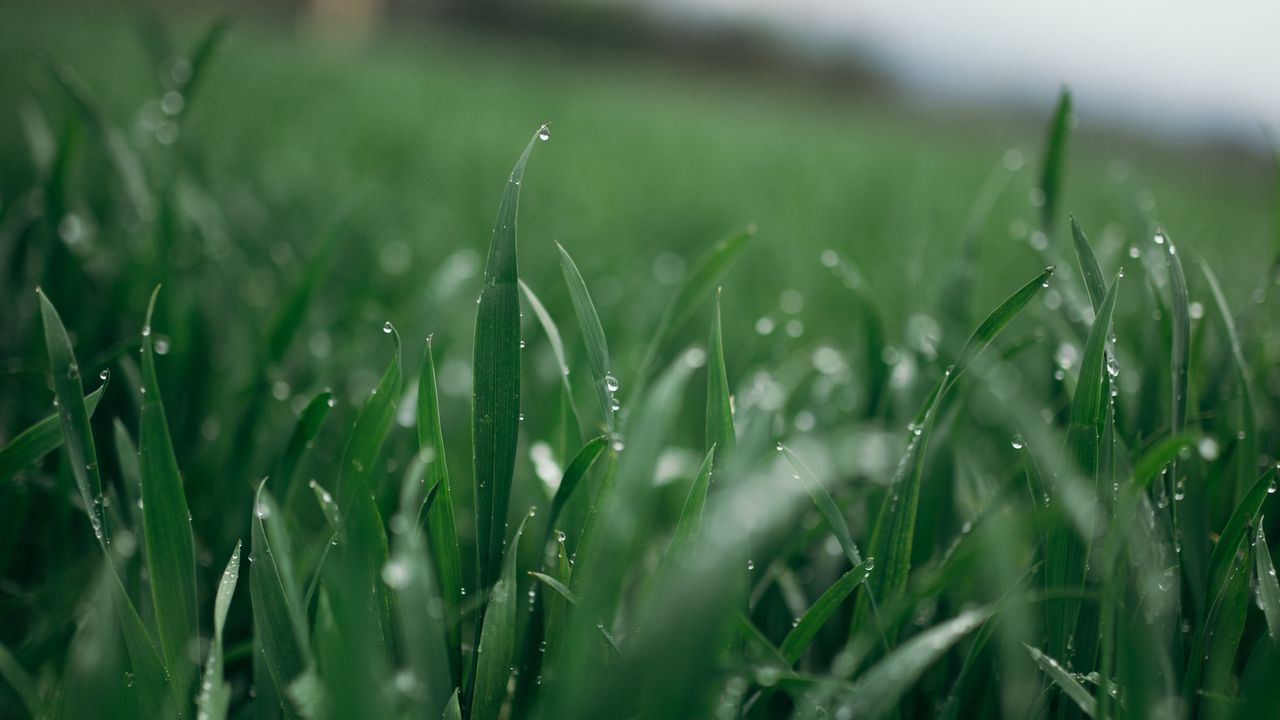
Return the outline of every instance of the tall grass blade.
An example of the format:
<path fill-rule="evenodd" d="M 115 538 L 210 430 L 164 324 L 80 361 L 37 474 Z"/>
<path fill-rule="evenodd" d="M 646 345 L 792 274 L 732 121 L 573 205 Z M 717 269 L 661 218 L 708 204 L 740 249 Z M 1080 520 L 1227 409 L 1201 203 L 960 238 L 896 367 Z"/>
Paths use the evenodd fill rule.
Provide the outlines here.
<path fill-rule="evenodd" d="M 138 448 L 142 487 L 144 544 L 161 650 L 174 692 L 183 698 L 195 670 L 191 650 L 198 635 L 194 539 L 185 492 L 170 438 L 155 367 L 154 339 L 151 324 L 159 291 L 158 286 L 152 293 L 142 333 L 142 405 Z"/>
<path fill-rule="evenodd" d="M 1041 230 L 1050 236 L 1056 216 L 1056 212 L 1061 196 L 1068 141 L 1072 124 L 1072 95 L 1069 88 L 1063 87 L 1060 92 L 1057 104 L 1053 114 L 1046 143 L 1046 151 L 1041 171 L 1039 186 L 1041 205 Z"/>
<path fill-rule="evenodd" d="M 786 636 L 780 648 L 782 654 L 789 665 L 794 665 L 801 657 L 821 628 L 831 617 L 849 595 L 864 582 L 871 572 L 865 562 L 849 570 L 827 589 L 811 606 Z"/>
<path fill-rule="evenodd" d="M 682 509 L 666 558 L 665 562 L 685 560 L 693 549 L 700 533 L 710 483 L 713 471 L 716 446 L 713 444 L 708 450 L 696 474 Z"/>
<path fill-rule="evenodd" d="M 605 427 L 612 432 L 615 427 L 615 398 L 618 382 L 613 373 L 606 338 L 596 310 L 585 283 L 576 265 L 564 247 L 557 243 L 561 267 L 586 348 L 597 397 L 600 405 Z"/>
<path fill-rule="evenodd" d="M 110 543 L 106 525 L 101 482 L 95 445 L 89 422 L 89 411 L 86 404 L 80 372 L 67 332 L 56 310 L 43 291 L 37 290 L 52 383 L 54 390 L 57 413 L 76 484 L 96 537 L 101 542 Z"/>
<path fill-rule="evenodd" d="M 1272 642 L 1280 641 L 1280 585 L 1265 536 L 1262 517 L 1258 518 L 1254 547 L 1258 593 L 1259 599 L 1266 619 L 1268 632 Z"/>
<path fill-rule="evenodd" d="M 324 390 L 313 397 L 301 412 L 286 446 L 276 471 L 269 481 L 269 489 L 273 494 L 286 498 L 285 507 L 297 492 L 296 471 L 302 456 L 315 440 L 323 426 L 334 403 L 333 392 Z"/>
<path fill-rule="evenodd" d="M 828 491 L 803 461 L 791 449 L 781 445 L 779 446 L 788 462 L 795 471 L 796 475 L 803 483 L 813 501 L 840 545 L 851 565 L 856 566 L 863 564 L 862 556 L 853 540 L 845 517 Z"/>
<path fill-rule="evenodd" d="M 572 441 L 579 442 L 583 439 L 580 418 L 574 400 L 573 391 L 569 380 L 570 372 L 561 335 L 558 326 L 539 299 L 525 282 L 520 279 L 519 284 L 526 300 L 547 337 L 560 371 L 563 401 L 566 405 L 572 432 Z"/>
<path fill-rule="evenodd" d="M 555 529 L 555 524 L 561 512 L 589 470 L 608 445 L 610 437 L 602 435 L 590 440 L 578 451 L 563 473 L 561 481 L 552 500 L 547 521 L 548 534 Z"/>
<path fill-rule="evenodd" d="M 461 608 L 462 578 L 461 559 L 456 527 L 454 502 L 446 459 L 440 415 L 432 340 L 428 338 L 420 372 L 418 395 L 417 426 L 419 449 L 426 464 L 425 484 L 434 489 L 435 496 L 427 512 L 428 546 L 437 577 L 439 593 L 444 605 L 444 622 L 449 662 L 454 687 L 460 686 L 462 666 L 461 649 Z"/>
<path fill-rule="evenodd" d="M 1241 498 L 1255 475 L 1258 463 L 1258 434 L 1255 410 L 1255 392 L 1249 366 L 1244 356 L 1238 330 L 1217 277 L 1207 262 L 1201 261 L 1200 266 L 1211 292 L 1223 329 L 1226 334 L 1236 377 L 1241 388 L 1240 429 L 1244 436 L 1239 439 L 1235 495 Z"/>
<path fill-rule="evenodd" d="M 486 588 L 496 580 L 500 569 L 519 427 L 521 380 L 520 318 L 517 255 L 517 212 L 521 183 L 529 154 L 543 131 L 539 129 L 515 164 L 501 198 L 493 233 L 476 316 L 473 358 L 473 394 L 472 423 L 477 551 L 477 591 Z"/>
<path fill-rule="evenodd" d="M 262 657 L 276 692 L 280 697 L 296 679 L 313 667 L 312 653 L 300 593 L 293 571 L 292 553 L 275 502 L 265 490 L 265 480 L 259 485 L 251 518 L 251 538 L 249 579 L 254 627 L 254 639 L 261 647 Z"/>
<path fill-rule="evenodd" d="M 1100 307 L 1106 295 L 1106 284 L 1101 268 L 1085 234 L 1075 217 L 1071 215 L 1070 220 L 1072 235 L 1077 256 L 1090 300 L 1095 313 Z"/>
<path fill-rule="evenodd" d="M 717 288 L 714 300 L 712 323 L 708 343 L 708 356 L 707 361 L 708 375 L 706 415 L 706 448 L 716 447 L 721 455 L 722 465 L 725 457 L 732 457 L 736 446 L 736 435 L 733 422 L 732 405 L 725 363 L 722 335 L 720 299 L 720 290 Z"/>

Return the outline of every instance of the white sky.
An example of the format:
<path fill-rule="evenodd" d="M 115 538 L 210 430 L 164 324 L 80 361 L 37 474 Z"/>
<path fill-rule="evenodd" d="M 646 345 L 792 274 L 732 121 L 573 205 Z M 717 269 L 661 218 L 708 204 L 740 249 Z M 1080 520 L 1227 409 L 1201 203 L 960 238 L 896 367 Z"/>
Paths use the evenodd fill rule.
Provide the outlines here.
<path fill-rule="evenodd" d="M 606 2 L 629 2 L 674 16 L 758 20 L 822 43 L 851 42 L 869 51 L 900 79 L 919 91 L 967 99 L 1002 97 L 1049 104 L 1063 81 L 1072 86 L 1081 113 L 1177 133 L 1214 129 L 1260 140 L 1259 124 L 1280 130 L 1280 0 L 1075 0 L 1051 2 L 1040 0 L 870 0 L 602 0 Z"/>

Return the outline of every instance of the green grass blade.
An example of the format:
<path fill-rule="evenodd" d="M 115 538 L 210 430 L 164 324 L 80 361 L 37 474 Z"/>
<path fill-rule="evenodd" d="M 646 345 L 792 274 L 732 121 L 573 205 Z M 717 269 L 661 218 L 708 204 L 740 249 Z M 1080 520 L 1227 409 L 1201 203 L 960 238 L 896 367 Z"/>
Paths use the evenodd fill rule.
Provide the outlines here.
<path fill-rule="evenodd" d="M 1032 646 L 1025 645 L 1032 658 L 1059 689 L 1080 707 L 1082 711 L 1090 717 L 1096 717 L 1096 700 L 1058 661 Z"/>
<path fill-rule="evenodd" d="M 6 483 L 24 469 L 36 463 L 51 452 L 62 446 L 64 442 L 64 435 L 59 414 L 55 413 L 44 418 L 21 432 L 0 450 L 0 485 Z M 106 387 L 105 383 L 83 398 L 83 403 L 88 417 L 92 417 Z"/>
<path fill-rule="evenodd" d="M 264 481 L 259 485 L 251 518 L 250 585 L 255 641 L 260 643 L 265 663 L 275 687 L 281 696 L 294 681 L 313 666 L 311 647 L 297 582 L 293 574 L 292 556 L 287 537 L 274 501 L 266 491 Z"/>
<path fill-rule="evenodd" d="M 370 481 L 378 455 L 388 433 L 395 415 L 396 403 L 400 395 L 403 383 L 403 376 L 400 357 L 401 343 L 398 333 L 388 324 L 383 328 L 393 338 L 394 350 L 390 363 L 365 404 L 358 413 L 355 424 L 346 442 L 338 475 L 337 496 L 343 519 L 349 516 L 357 497 L 368 498 L 371 492 Z"/>
<path fill-rule="evenodd" d="M 443 720 L 462 720 L 459 698 L 459 691 L 455 690 L 444 710 L 443 716 Z"/>
<path fill-rule="evenodd" d="M 476 316 L 473 358 L 473 394 L 472 423 L 477 551 L 477 591 L 495 582 L 500 569 L 519 427 L 521 382 L 520 318 L 517 255 L 517 212 L 521 183 L 529 154 L 543 131 L 539 130 L 516 162 L 503 192 L 493 233 Z"/>
<path fill-rule="evenodd" d="M 948 386 L 954 385 L 975 360 L 1031 301 L 1042 290 L 1047 287 L 1055 268 L 1047 267 L 1042 273 L 1016 291 L 993 310 L 970 336 L 959 354 Z"/>
<path fill-rule="evenodd" d="M 665 561 L 684 561 L 693 549 L 700 533 L 709 487 L 714 465 L 715 447 L 714 443 L 708 450 L 691 486 L 683 507 Z"/>
<path fill-rule="evenodd" d="M 1172 335 L 1171 366 L 1173 393 L 1170 424 L 1171 433 L 1181 433 L 1186 423 L 1190 349 L 1190 322 L 1188 290 L 1182 264 L 1172 239 L 1160 228 L 1156 236 L 1158 240 L 1162 239 L 1167 252 L 1168 265 L 1170 270 Z"/>
<path fill-rule="evenodd" d="M 174 692 L 184 697 L 195 668 L 189 651 L 198 634 L 194 540 L 186 496 L 171 442 L 156 373 L 153 335 L 151 323 L 159 290 L 157 286 L 151 297 L 142 334 L 142 405 L 139 438 L 139 464 L 141 473 L 145 550 L 160 645 Z"/>
<path fill-rule="evenodd" d="M 220 580 L 215 599 L 214 620 L 214 632 L 210 649 L 205 664 L 204 676 L 197 702 L 200 717 L 210 720 L 225 720 L 229 707 L 231 691 L 223 676 L 223 632 L 232 599 L 238 582 L 240 563 L 241 542 L 237 541 L 235 548 Z"/>
<path fill-rule="evenodd" d="M 454 503 L 446 459 L 439 407 L 432 341 L 428 338 L 420 372 L 418 395 L 417 424 L 419 451 L 426 461 L 425 484 L 434 489 L 435 496 L 427 512 L 428 545 L 439 584 L 439 592 L 443 600 L 448 655 L 454 687 L 460 686 L 462 665 L 461 654 L 461 603 L 462 581 L 461 559 L 456 527 Z"/>
<path fill-rule="evenodd" d="M 101 483 L 94 440 L 89 422 L 89 412 L 86 404 L 80 372 L 67 332 L 55 308 L 42 291 L 37 290 L 51 377 L 60 425 L 73 475 L 83 503 L 98 542 L 110 543 L 106 525 Z"/>
<path fill-rule="evenodd" d="M 798 455 L 779 443 L 779 448 L 803 484 L 852 565 L 857 566 L 863 563 L 861 554 L 852 539 L 847 521 L 828 491 Z"/>
<path fill-rule="evenodd" d="M 849 570 L 834 583 L 814 602 L 784 639 L 780 649 L 788 664 L 793 666 L 801 657 L 821 628 L 854 590 L 864 582 L 871 572 L 866 563 L 862 563 Z"/>
<path fill-rule="evenodd" d="M 1265 536 L 1262 517 L 1258 518 L 1254 549 L 1259 598 L 1266 619 L 1268 632 L 1272 642 L 1280 640 L 1280 586 Z"/>
<path fill-rule="evenodd" d="M 335 401 L 331 391 L 324 390 L 313 397 L 300 413 L 275 473 L 269 481 L 269 491 L 286 499 L 285 506 L 289 506 L 288 500 L 295 496 L 297 489 L 296 471 L 301 457 L 316 439 Z"/>
<path fill-rule="evenodd" d="M 308 483 L 311 489 L 327 525 L 330 531 L 336 534 L 341 531 L 341 512 L 337 502 L 329 492 L 313 479 Z"/>
<path fill-rule="evenodd" d="M 1070 220 L 1071 230 L 1077 256 L 1090 300 L 1096 314 L 1106 296 L 1106 286 L 1100 265 L 1084 232 L 1075 217 L 1071 215 Z"/>
<path fill-rule="evenodd" d="M 571 606 L 575 607 L 580 604 L 580 600 L 561 580 L 537 571 L 531 571 L 527 574 L 552 589 L 559 599 Z M 616 640 L 606 631 L 602 623 L 597 625 L 602 638 L 615 654 L 620 655 L 622 651 Z"/>
<path fill-rule="evenodd" d="M 751 226 L 740 232 L 720 240 L 692 264 L 692 269 L 665 310 L 647 346 L 638 376 L 639 384 L 644 384 L 659 354 L 674 333 L 686 323 L 699 306 L 702 299 L 716 287 L 744 249 L 747 243 L 755 233 L 755 227 Z"/>
<path fill-rule="evenodd" d="M 548 596 L 543 594 L 544 618 L 544 631 L 542 636 L 546 645 L 544 656 L 542 662 L 542 670 L 544 674 L 551 675 L 557 666 L 560 649 L 563 643 L 563 632 L 571 603 L 565 596 L 558 594 Z M 572 566 L 569 561 L 569 555 L 562 535 L 557 535 L 555 549 L 556 554 L 552 570 L 558 583 L 567 589 L 572 577 Z"/>
<path fill-rule="evenodd" d="M 597 397 L 600 405 L 605 427 L 611 432 L 615 427 L 615 398 L 618 382 L 613 373 L 606 338 L 596 310 L 586 285 L 576 265 L 564 247 L 557 243 L 561 267 L 586 348 Z"/>
<path fill-rule="evenodd" d="M 1256 472 L 1258 461 L 1257 443 L 1258 435 L 1255 411 L 1255 393 L 1249 366 L 1244 356 L 1238 330 L 1216 275 L 1205 261 L 1200 265 L 1218 311 L 1218 316 L 1226 334 L 1236 376 L 1241 388 L 1241 404 L 1240 431 L 1245 435 L 1240 441 L 1237 463 L 1236 496 L 1242 496 L 1252 481 Z"/>
<path fill-rule="evenodd" d="M 958 641 L 987 620 L 991 613 L 987 608 L 967 611 L 920 633 L 904 643 L 866 671 L 849 690 L 837 697 L 831 709 L 842 716 L 853 718 L 878 718 L 887 716 L 898 705 L 902 698 L 924 673 Z"/>
<path fill-rule="evenodd" d="M 563 473 L 561 481 L 551 502 L 547 523 L 548 533 L 555 529 L 555 525 L 560 513 L 569 501 L 578 486 L 596 460 L 608 446 L 609 436 L 601 435 L 590 440 L 578 451 Z"/>
<path fill-rule="evenodd" d="M 1063 87 L 1051 120 L 1039 185 L 1042 200 L 1041 211 L 1041 229 L 1049 235 L 1057 215 L 1056 210 L 1061 196 L 1068 141 L 1072 122 L 1072 95 L 1069 88 Z"/>
<path fill-rule="evenodd" d="M 583 440 L 580 417 L 574 399 L 572 387 L 569 381 L 570 372 L 559 327 L 530 287 L 520 280 L 519 285 L 526 300 L 547 337 L 560 371 L 563 397 L 568 409 L 569 423 L 572 428 L 574 443 Z"/>
<path fill-rule="evenodd" d="M 1079 377 L 1071 408 L 1070 425 L 1071 430 L 1088 430 L 1093 432 L 1092 445 L 1093 457 L 1089 459 L 1076 456 L 1081 462 L 1081 468 L 1090 478 L 1097 467 L 1097 433 L 1105 417 L 1104 382 L 1107 375 L 1105 349 L 1111 333 L 1111 325 L 1121 276 L 1117 275 L 1099 309 L 1083 350 Z"/>
<path fill-rule="evenodd" d="M 507 695 L 508 682 L 515 659 L 517 623 L 517 612 L 519 605 L 516 570 L 519 542 L 527 520 L 527 515 L 518 528 L 508 548 L 500 577 L 493 586 L 490 592 L 476 653 L 475 685 L 472 697 L 470 717 L 476 720 L 497 720 Z"/>
<path fill-rule="evenodd" d="M 722 335 L 720 297 L 720 292 L 718 288 L 715 295 L 712 323 L 708 343 L 708 375 L 706 417 L 706 448 L 717 447 L 723 457 L 733 456 L 736 445 L 736 434 L 734 429 L 731 398 L 725 363 Z"/>

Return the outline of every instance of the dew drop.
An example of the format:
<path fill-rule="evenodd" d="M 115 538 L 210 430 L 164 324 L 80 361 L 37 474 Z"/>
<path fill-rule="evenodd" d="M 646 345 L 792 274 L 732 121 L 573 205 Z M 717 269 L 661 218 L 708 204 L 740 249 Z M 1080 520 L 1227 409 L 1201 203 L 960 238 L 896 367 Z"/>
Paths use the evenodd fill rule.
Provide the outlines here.
<path fill-rule="evenodd" d="M 391 322 L 388 321 L 384 323 L 382 330 L 385 334 L 389 334 L 394 330 L 393 326 Z"/>
<path fill-rule="evenodd" d="M 1022 450 L 1025 446 L 1025 442 L 1020 434 L 1015 434 L 1011 442 L 1012 448 L 1016 450 Z"/>
<path fill-rule="evenodd" d="M 109 377 L 110 373 L 109 370 L 103 369 L 99 374 L 100 380 L 106 381 Z"/>
<path fill-rule="evenodd" d="M 604 382 L 607 390 L 611 393 L 619 391 L 620 384 L 617 378 L 610 373 L 606 375 Z"/>
<path fill-rule="evenodd" d="M 544 142 L 550 139 L 550 131 L 548 126 L 544 124 L 539 130 L 537 136 L 539 140 Z"/>

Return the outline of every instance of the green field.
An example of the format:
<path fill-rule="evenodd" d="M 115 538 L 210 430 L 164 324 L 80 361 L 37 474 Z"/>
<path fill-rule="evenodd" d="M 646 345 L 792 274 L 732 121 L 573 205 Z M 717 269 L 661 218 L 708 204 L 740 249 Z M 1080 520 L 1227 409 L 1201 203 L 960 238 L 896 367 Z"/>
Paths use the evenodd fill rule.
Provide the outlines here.
<path fill-rule="evenodd" d="M 1044 118 L 912 103 L 838 87 L 434 26 L 397 27 L 363 49 L 329 46 L 278 19 L 161 17 L 75 4 L 0 7 L 0 611 L 0 717 L 836 717 L 1268 717 L 1280 712 L 1280 591 L 1263 531 L 1273 532 L 1280 342 L 1275 322 L 1278 240 L 1274 165 L 1218 146 L 1184 147 L 1075 116 L 1066 93 Z"/>

